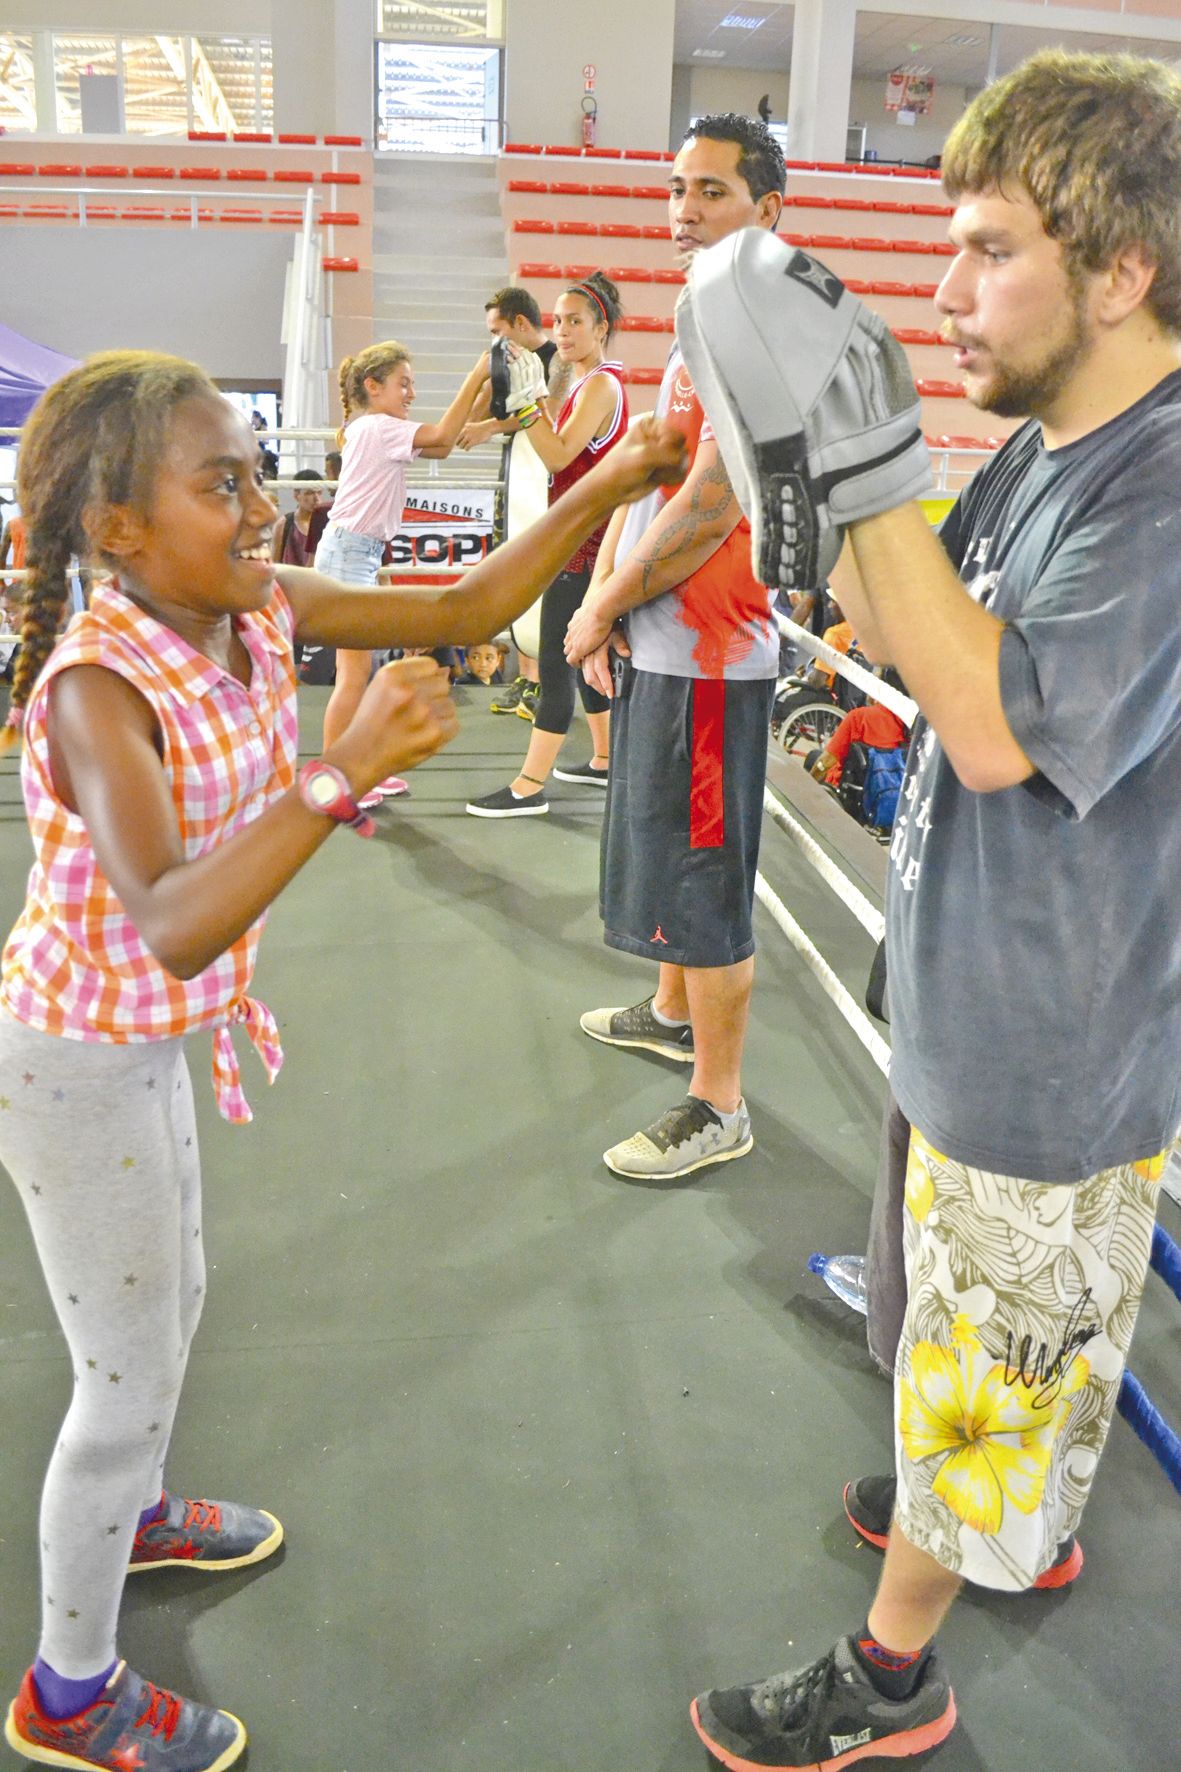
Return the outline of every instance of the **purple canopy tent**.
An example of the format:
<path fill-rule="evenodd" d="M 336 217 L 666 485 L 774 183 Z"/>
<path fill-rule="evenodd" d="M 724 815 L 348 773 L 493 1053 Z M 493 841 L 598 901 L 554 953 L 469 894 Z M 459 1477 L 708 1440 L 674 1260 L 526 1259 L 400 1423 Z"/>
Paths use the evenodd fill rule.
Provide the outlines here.
<path fill-rule="evenodd" d="M 13 426 L 22 424 L 46 388 L 75 366 L 75 360 L 27 339 L 0 323 L 0 425 Z"/>

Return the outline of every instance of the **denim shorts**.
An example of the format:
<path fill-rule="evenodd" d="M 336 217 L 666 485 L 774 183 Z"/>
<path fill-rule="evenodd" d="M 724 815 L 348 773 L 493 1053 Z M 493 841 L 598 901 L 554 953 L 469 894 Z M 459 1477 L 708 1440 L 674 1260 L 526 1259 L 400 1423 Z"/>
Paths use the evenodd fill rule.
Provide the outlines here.
<path fill-rule="evenodd" d="M 315 558 L 315 569 L 346 584 L 376 585 L 385 545 L 382 539 L 363 535 L 329 522 L 317 547 Z"/>

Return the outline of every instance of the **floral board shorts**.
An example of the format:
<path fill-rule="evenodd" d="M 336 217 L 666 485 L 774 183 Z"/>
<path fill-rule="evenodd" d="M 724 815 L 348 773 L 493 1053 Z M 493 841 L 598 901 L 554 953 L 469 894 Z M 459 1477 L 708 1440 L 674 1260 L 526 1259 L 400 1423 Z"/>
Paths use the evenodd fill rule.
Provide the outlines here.
<path fill-rule="evenodd" d="M 973 1583 L 1002 1590 L 1025 1590 L 1055 1560 L 1058 1545 L 1077 1527 L 1112 1420 L 1148 1266 L 1161 1176 L 1168 1154 L 1102 1171 L 1078 1183 L 1057 1185 L 993 1174 L 949 1160 L 911 1128 L 901 1222 L 908 1298 L 895 1362 L 896 1518 L 907 1539 Z"/>

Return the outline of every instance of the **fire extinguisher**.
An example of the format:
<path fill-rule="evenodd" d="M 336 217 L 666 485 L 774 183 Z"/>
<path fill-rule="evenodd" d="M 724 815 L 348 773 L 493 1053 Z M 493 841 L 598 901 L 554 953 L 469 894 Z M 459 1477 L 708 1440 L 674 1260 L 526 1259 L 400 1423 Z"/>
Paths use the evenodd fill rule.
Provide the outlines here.
<path fill-rule="evenodd" d="M 585 92 L 582 101 L 582 147 L 587 148 L 595 146 L 597 107 L 597 102 L 593 92 Z"/>

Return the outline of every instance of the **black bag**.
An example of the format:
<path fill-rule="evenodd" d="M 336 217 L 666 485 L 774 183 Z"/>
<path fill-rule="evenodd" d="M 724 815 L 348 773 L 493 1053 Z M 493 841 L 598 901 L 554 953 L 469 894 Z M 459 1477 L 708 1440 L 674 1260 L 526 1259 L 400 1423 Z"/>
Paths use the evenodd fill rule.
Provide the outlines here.
<path fill-rule="evenodd" d="M 889 1021 L 887 989 L 888 985 L 887 972 L 886 945 L 884 938 L 879 943 L 872 962 L 865 994 L 866 1007 L 875 1018 L 888 1025 Z"/>
<path fill-rule="evenodd" d="M 336 671 L 336 648 L 324 646 L 305 646 L 298 670 L 298 678 L 301 683 L 314 686 L 330 686 L 335 683 Z"/>

